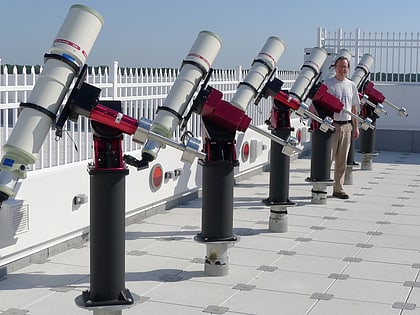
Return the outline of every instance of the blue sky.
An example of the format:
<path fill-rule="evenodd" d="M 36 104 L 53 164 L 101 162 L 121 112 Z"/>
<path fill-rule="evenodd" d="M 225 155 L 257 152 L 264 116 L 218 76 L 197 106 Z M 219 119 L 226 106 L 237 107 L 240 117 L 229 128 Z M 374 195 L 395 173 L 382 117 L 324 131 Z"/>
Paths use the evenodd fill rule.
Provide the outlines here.
<path fill-rule="evenodd" d="M 412 0 L 387 2 L 356 0 L 351 1 L 323 0 L 295 0 L 291 1 L 271 0 L 260 1 L 238 0 L 213 0 L 209 1 L 197 0 L 86 0 L 82 1 L 56 0 L 15 0 L 0 2 L 0 56 L 2 63 L 21 64 L 43 64 L 42 56 L 47 51 L 58 32 L 71 6 L 78 3 L 86 5 L 96 10 L 104 17 L 105 23 L 87 61 L 88 65 L 110 65 L 116 59 L 122 67 L 179 67 L 201 29 L 215 32 L 223 41 L 222 47 L 213 65 L 214 68 L 234 68 L 239 65 L 248 67 L 269 36 L 277 36 L 286 43 L 286 49 L 278 64 L 279 69 L 298 70 L 302 66 L 304 48 L 316 46 L 317 27 L 326 27 L 330 32 L 341 28 L 346 32 L 354 32 L 358 27 L 363 32 L 416 32 L 420 30 L 419 16 L 420 8 L 420 1 Z"/>

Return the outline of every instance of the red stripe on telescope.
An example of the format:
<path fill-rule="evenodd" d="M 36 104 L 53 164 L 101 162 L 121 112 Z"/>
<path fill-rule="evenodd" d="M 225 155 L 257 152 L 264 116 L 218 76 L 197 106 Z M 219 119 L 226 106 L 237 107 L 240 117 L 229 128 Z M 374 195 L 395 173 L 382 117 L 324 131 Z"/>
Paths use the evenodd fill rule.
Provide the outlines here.
<path fill-rule="evenodd" d="M 82 49 L 79 47 L 81 46 L 79 46 L 75 43 L 71 41 L 64 39 L 56 38 L 58 39 L 55 39 L 53 43 L 57 43 L 64 44 L 68 45 L 78 50 Z"/>
<path fill-rule="evenodd" d="M 188 56 L 191 56 L 196 57 L 202 60 L 207 64 L 209 68 L 211 67 L 210 63 L 207 59 L 200 55 L 193 53 L 189 53 Z"/>
<path fill-rule="evenodd" d="M 259 54 L 264 55 L 270 58 L 274 64 L 275 65 L 276 64 L 276 60 L 269 54 L 265 53 L 261 53 Z"/>

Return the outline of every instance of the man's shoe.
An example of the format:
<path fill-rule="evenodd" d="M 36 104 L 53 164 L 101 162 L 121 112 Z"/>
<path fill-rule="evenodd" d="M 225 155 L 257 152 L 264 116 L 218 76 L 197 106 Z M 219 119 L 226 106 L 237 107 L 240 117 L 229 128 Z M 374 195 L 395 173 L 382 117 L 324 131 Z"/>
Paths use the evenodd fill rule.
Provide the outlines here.
<path fill-rule="evenodd" d="M 349 199 L 349 195 L 348 195 L 344 192 L 333 192 L 333 196 L 340 199 Z"/>

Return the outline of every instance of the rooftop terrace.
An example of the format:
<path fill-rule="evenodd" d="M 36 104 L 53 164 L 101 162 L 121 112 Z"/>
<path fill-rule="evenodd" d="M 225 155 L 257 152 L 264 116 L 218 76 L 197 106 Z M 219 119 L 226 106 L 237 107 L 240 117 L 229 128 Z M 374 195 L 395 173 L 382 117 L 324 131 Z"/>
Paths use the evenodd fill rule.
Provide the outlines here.
<path fill-rule="evenodd" d="M 272 233 L 268 231 L 269 208 L 260 202 L 269 194 L 269 172 L 264 172 L 238 182 L 234 190 L 234 231 L 241 239 L 228 249 L 229 263 L 229 275 L 218 277 L 207 276 L 204 272 L 205 245 L 195 242 L 194 238 L 201 228 L 201 198 L 130 225 L 126 229 L 126 286 L 138 299 L 133 307 L 123 310 L 122 314 L 239 314 L 243 315 L 258 314 L 323 314 L 420 314 L 420 211 L 420 153 L 382 152 L 374 158 L 372 171 L 354 169 L 353 184 L 345 187 L 351 198 L 344 201 L 330 197 L 331 186 L 326 205 L 312 204 L 310 195 L 311 185 L 304 181 L 310 172 L 310 158 L 302 158 L 291 162 L 290 183 L 290 198 L 299 204 L 288 209 L 288 233 Z M 92 313 L 76 306 L 75 300 L 84 290 L 89 289 L 89 242 L 5 275 L 0 281 L 0 314 L 50 314 L 71 315 Z"/>

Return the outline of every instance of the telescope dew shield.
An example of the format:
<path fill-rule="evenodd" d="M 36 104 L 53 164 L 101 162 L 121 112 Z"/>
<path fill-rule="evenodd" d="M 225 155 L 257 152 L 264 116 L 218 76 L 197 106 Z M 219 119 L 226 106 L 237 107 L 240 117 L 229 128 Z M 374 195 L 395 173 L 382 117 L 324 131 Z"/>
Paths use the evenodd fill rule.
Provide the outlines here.
<path fill-rule="evenodd" d="M 270 36 L 267 40 L 260 52 L 254 60 L 251 68 L 247 74 L 243 82 L 239 84 L 237 91 L 230 101 L 231 104 L 245 112 L 249 103 L 256 95 L 260 86 L 271 72 L 276 68 L 277 62 L 285 50 L 285 43 L 280 39 L 274 36 Z"/>
<path fill-rule="evenodd" d="M 69 58 L 73 58 L 79 67 L 83 66 L 91 50 L 102 27 L 104 22 L 103 18 L 97 11 L 86 6 L 77 4 L 71 7 L 65 20 L 50 49 L 51 54 L 55 53 L 63 56 L 67 54 Z"/>
<path fill-rule="evenodd" d="M 303 101 L 305 96 L 309 91 L 312 86 L 315 82 L 314 78 L 318 75 L 327 57 L 327 53 L 325 49 L 317 47 L 313 47 L 307 59 L 302 66 L 300 74 L 294 83 L 292 87 L 289 92 L 290 95 L 297 97 L 299 101 Z"/>
<path fill-rule="evenodd" d="M 221 39 L 214 33 L 209 31 L 201 31 L 188 54 L 183 62 L 179 73 L 162 106 L 158 108 L 156 116 L 151 127 L 151 131 L 166 137 L 171 138 L 196 90 L 200 82 L 207 74 L 222 45 Z M 162 145 L 154 141 L 147 141 L 142 151 L 155 159 Z"/>
<path fill-rule="evenodd" d="M 70 86 L 73 80 L 86 60 L 103 24 L 103 18 L 99 13 L 88 7 L 81 5 L 73 5 L 69 10 L 68 14 L 49 51 L 45 56 L 44 61 L 45 65 L 34 86 L 26 103 L 20 104 L 23 109 L 9 138 L 3 148 L 4 155 L 0 168 L 0 191 L 9 184 L 2 180 L 11 176 L 2 176 L 1 172 L 6 171 L 14 173 L 15 177 L 24 178 L 24 171 L 17 172 L 16 169 L 35 162 L 40 149 Z"/>
<path fill-rule="evenodd" d="M 370 68 L 371 68 L 374 62 L 374 60 L 373 56 L 367 53 L 365 53 L 359 63 L 356 67 L 354 72 L 351 78 L 351 81 L 353 81 L 359 90 L 361 86 L 366 79 L 370 72 Z"/>

